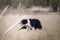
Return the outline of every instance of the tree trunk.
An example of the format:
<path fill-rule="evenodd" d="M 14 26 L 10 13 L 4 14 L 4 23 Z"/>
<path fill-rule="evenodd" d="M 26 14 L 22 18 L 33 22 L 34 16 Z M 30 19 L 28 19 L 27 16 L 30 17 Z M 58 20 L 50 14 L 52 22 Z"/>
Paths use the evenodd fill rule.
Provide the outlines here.
<path fill-rule="evenodd" d="M 59 13 L 60 11 L 60 5 L 59 7 Z"/>
<path fill-rule="evenodd" d="M 54 6 L 53 9 L 54 12 L 57 12 L 58 11 L 57 6 Z"/>

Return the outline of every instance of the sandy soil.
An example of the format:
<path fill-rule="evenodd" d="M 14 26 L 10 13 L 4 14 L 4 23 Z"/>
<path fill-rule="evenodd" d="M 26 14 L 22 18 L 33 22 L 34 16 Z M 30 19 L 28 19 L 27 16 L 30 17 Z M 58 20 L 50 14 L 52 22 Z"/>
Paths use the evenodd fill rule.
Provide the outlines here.
<path fill-rule="evenodd" d="M 9 9 L 11 10 L 7 10 L 3 16 L 2 17 L 1 19 L 0 17 L 0 40 L 60 40 L 60 17 L 59 13 L 47 12 L 41 12 L 36 14 L 27 12 L 22 12 L 24 11 L 20 12 L 19 10 L 15 10 Z M 40 20 L 43 28 L 41 29 L 43 30 L 33 30 L 27 31 L 26 29 L 20 30 L 18 29 L 21 27 L 19 23 L 18 23 L 9 31 L 5 34 L 3 36 L 3 34 L 7 29 L 11 27 L 11 25 L 12 25 L 18 20 L 24 16 L 25 15 L 27 15 L 23 18 L 35 18 Z M 29 14 L 28 15 L 28 13 L 29 13 Z"/>

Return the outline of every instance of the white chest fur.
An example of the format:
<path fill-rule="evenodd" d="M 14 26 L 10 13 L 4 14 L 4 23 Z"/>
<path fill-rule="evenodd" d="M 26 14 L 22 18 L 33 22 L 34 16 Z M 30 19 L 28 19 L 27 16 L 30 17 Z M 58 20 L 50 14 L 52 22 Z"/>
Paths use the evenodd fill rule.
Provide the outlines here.
<path fill-rule="evenodd" d="M 32 26 L 30 24 L 30 20 L 28 18 L 27 21 L 29 23 L 25 24 L 29 27 Z"/>

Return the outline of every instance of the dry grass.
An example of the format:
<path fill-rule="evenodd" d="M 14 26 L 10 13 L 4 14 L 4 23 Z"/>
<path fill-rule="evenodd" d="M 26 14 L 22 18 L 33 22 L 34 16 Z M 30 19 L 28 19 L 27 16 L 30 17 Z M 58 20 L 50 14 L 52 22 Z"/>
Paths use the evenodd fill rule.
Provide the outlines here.
<path fill-rule="evenodd" d="M 2 16 L 2 18 L 0 19 L 0 40 L 60 40 L 59 36 L 60 37 L 59 33 L 60 34 L 60 31 L 59 30 L 60 30 L 60 16 L 59 13 L 56 14 L 56 13 L 52 13 L 51 11 L 50 13 L 48 12 L 46 13 L 45 12 L 42 12 L 38 14 L 34 14 L 34 13 L 32 14 L 32 13 L 28 14 L 28 12 L 27 13 L 26 12 L 21 12 L 17 10 L 12 10 L 11 9 L 5 12 L 5 14 Z M 31 31 L 28 31 L 24 29 L 23 30 L 19 30 L 19 29 L 21 26 L 19 25 L 19 23 L 17 25 L 15 25 L 15 27 L 12 28 L 9 32 L 4 35 L 3 34 L 12 24 L 14 24 L 18 19 L 21 18 L 23 15 L 26 15 L 26 17 L 25 18 L 36 18 L 40 20 L 43 28 L 42 30 L 31 30 Z M 9 14 L 8 13 L 9 13 Z M 49 14 L 48 13 L 49 13 Z"/>

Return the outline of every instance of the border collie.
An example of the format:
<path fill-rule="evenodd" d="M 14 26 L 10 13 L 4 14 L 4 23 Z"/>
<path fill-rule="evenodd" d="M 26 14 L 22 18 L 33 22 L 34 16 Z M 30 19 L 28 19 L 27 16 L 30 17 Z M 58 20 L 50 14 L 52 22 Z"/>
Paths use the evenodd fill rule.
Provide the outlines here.
<path fill-rule="evenodd" d="M 35 30 L 38 29 L 42 29 L 42 27 L 41 22 L 37 19 L 22 19 L 19 24 L 23 24 L 20 26 L 24 26 L 22 27 L 18 30 L 25 29 L 32 30 L 33 27 Z"/>

